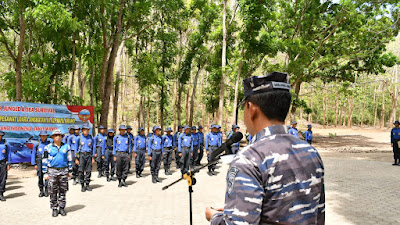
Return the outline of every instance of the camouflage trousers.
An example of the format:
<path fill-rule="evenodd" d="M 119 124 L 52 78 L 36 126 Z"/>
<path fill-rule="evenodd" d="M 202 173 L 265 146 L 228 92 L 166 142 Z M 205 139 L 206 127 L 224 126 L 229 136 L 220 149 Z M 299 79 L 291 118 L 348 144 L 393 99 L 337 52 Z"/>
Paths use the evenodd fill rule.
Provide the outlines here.
<path fill-rule="evenodd" d="M 63 208 L 65 208 L 66 202 L 66 193 L 68 190 L 68 168 L 59 169 L 49 168 L 48 171 L 49 179 L 48 186 L 50 198 L 50 205 L 51 209 L 57 209 L 58 207 Z"/>

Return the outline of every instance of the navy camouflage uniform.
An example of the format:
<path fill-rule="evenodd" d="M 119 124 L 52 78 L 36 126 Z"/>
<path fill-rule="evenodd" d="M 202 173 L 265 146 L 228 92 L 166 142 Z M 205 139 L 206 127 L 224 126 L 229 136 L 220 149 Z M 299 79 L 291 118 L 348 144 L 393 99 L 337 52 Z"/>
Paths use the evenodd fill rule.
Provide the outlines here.
<path fill-rule="evenodd" d="M 165 173 L 167 175 L 172 175 L 172 173 L 170 171 L 170 166 L 172 161 L 173 147 L 173 136 L 169 134 L 168 133 L 168 132 L 172 132 L 172 128 L 168 127 L 167 130 L 167 134 L 162 137 L 163 149 L 163 161 Z"/>
<path fill-rule="evenodd" d="M 39 142 L 34 147 L 31 156 L 31 165 L 36 165 L 37 167 L 38 184 L 39 190 L 40 192 L 39 197 L 48 196 L 48 180 L 44 180 L 44 176 L 42 168 L 42 161 L 43 155 L 45 148 L 50 143 L 47 139 L 45 142 L 42 142 L 40 138 L 39 138 Z M 39 136 L 48 136 L 47 132 L 43 130 L 39 134 Z"/>
<path fill-rule="evenodd" d="M 141 130 L 142 131 L 144 132 L 144 128 L 142 127 L 141 126 L 138 130 L 138 135 L 134 137 L 134 151 L 136 154 L 135 160 L 136 170 L 136 177 L 142 177 L 142 172 L 143 172 L 146 160 L 146 136 L 143 134 L 144 135 L 140 135 Z"/>
<path fill-rule="evenodd" d="M 263 129 L 254 136 L 251 144 L 239 151 L 231 163 L 227 175 L 227 185 L 225 197 L 225 205 L 223 213 L 214 214 L 210 221 L 212 225 L 221 224 L 290 224 L 303 225 L 324 224 L 325 218 L 324 166 L 321 158 L 317 151 L 307 143 L 289 134 L 287 127 L 283 125 L 274 125 Z M 249 78 L 244 81 L 246 97 L 256 92 L 277 89 L 284 89 L 289 91 L 290 87 L 287 74 L 278 82 L 266 80 L 271 76 L 276 78 L 280 74 L 275 72 L 264 77 L 255 77 Z"/>
<path fill-rule="evenodd" d="M 6 190 L 5 185 L 6 187 L 6 181 L 8 173 L 7 168 L 9 162 L 11 158 L 11 148 L 9 144 L 7 143 L 6 139 L 3 138 L 5 134 L 4 132 L 0 131 L 0 135 L 2 138 L 0 141 L 0 199 L 1 201 L 5 201 L 3 194 Z"/>

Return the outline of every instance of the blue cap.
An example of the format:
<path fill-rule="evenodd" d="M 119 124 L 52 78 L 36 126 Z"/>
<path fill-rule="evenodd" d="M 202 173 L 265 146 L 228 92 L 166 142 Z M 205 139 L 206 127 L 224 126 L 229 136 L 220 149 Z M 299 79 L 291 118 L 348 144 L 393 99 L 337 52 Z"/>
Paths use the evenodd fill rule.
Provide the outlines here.
<path fill-rule="evenodd" d="M 182 128 L 185 130 L 191 128 L 187 125 L 186 125 Z"/>
<path fill-rule="evenodd" d="M 197 128 L 198 127 L 194 126 L 190 129 L 195 130 L 197 130 Z"/>
<path fill-rule="evenodd" d="M 156 125 L 154 126 L 153 127 L 153 132 L 158 129 L 161 129 L 160 126 Z"/>
<path fill-rule="evenodd" d="M 0 136 L 4 136 L 5 134 L 5 132 L 1 131 L 0 132 Z"/>
<path fill-rule="evenodd" d="M 127 125 L 127 129 L 131 129 L 133 128 L 129 125 Z"/>
<path fill-rule="evenodd" d="M 62 132 L 58 129 L 57 129 L 53 131 L 51 136 L 56 135 L 62 135 Z"/>
<path fill-rule="evenodd" d="M 311 128 L 312 126 L 313 125 L 309 124 L 308 123 L 307 128 Z"/>
<path fill-rule="evenodd" d="M 183 126 L 181 125 L 179 125 L 178 128 L 179 129 L 183 128 Z"/>
<path fill-rule="evenodd" d="M 241 127 L 237 126 L 239 125 L 234 124 L 232 126 L 232 130 L 234 130 Z"/>
<path fill-rule="evenodd" d="M 215 124 L 211 124 L 210 126 L 211 130 L 212 128 L 216 128 L 216 125 Z"/>
<path fill-rule="evenodd" d="M 264 76 L 254 76 L 243 80 L 244 92 L 244 96 L 247 97 L 255 94 L 273 91 L 276 90 L 284 90 L 289 92 L 290 88 L 289 77 L 287 73 L 275 72 L 270 73 Z"/>
<path fill-rule="evenodd" d="M 74 129 L 74 125 L 70 125 L 68 128 L 68 130 Z"/>
<path fill-rule="evenodd" d="M 101 125 L 97 128 L 100 129 L 105 129 L 105 126 Z"/>
<path fill-rule="evenodd" d="M 171 131 L 172 132 L 173 131 L 171 127 L 167 127 L 166 131 L 168 132 Z"/>
<path fill-rule="evenodd" d="M 399 124 L 399 121 L 396 121 L 392 124 Z"/>
<path fill-rule="evenodd" d="M 116 132 L 112 129 L 108 129 L 108 132 L 106 133 L 114 133 Z"/>
<path fill-rule="evenodd" d="M 292 125 L 297 124 L 297 123 L 298 122 L 294 121 L 290 124 Z"/>
<path fill-rule="evenodd" d="M 220 125 L 216 125 L 214 126 L 218 129 L 222 127 Z"/>
<path fill-rule="evenodd" d="M 82 129 L 90 129 L 90 126 L 87 124 L 83 124 L 82 127 Z"/>
<path fill-rule="evenodd" d="M 143 127 L 139 127 L 138 132 L 139 134 L 140 131 L 144 131 L 144 128 Z"/>
<path fill-rule="evenodd" d="M 48 136 L 48 134 L 46 130 L 42 130 L 39 132 L 39 136 Z"/>
<path fill-rule="evenodd" d="M 80 130 L 80 127 L 78 125 L 74 125 L 73 128 L 75 130 Z"/>
<path fill-rule="evenodd" d="M 203 128 L 200 124 L 198 128 L 199 129 L 203 129 Z"/>
<path fill-rule="evenodd" d="M 119 130 L 126 130 L 127 129 L 125 125 L 120 125 L 119 128 Z"/>

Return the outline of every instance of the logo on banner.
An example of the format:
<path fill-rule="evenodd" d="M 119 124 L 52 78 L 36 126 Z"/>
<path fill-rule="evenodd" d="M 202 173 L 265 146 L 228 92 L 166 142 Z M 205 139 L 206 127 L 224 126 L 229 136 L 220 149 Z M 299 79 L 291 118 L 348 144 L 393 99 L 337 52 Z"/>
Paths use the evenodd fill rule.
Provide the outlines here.
<path fill-rule="evenodd" d="M 90 118 L 90 111 L 86 109 L 84 109 L 80 111 L 78 115 L 80 120 L 84 121 L 82 122 L 87 122 Z"/>

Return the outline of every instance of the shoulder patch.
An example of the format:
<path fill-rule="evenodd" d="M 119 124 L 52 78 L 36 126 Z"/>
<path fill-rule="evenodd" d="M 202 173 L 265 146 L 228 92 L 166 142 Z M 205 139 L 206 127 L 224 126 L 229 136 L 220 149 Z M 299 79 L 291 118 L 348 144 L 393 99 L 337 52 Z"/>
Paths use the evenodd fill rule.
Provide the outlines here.
<path fill-rule="evenodd" d="M 228 172 L 228 190 L 227 192 L 229 196 L 232 193 L 234 185 L 236 175 L 238 174 L 239 170 L 237 167 L 234 166 L 230 168 Z"/>

